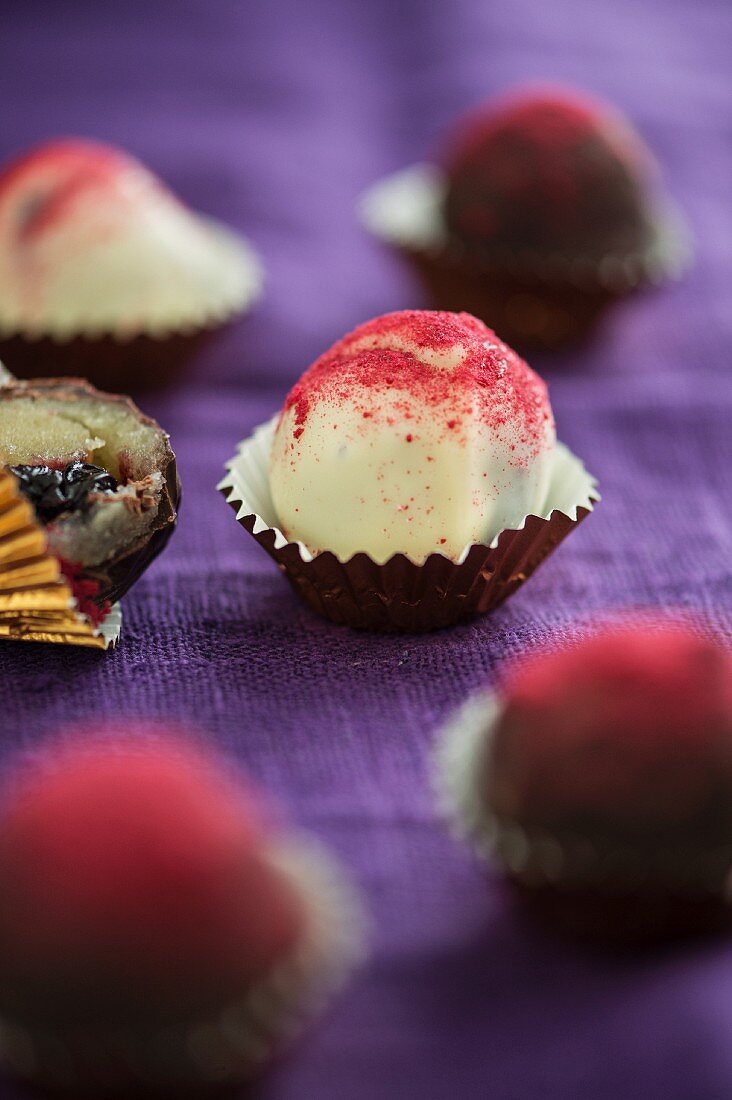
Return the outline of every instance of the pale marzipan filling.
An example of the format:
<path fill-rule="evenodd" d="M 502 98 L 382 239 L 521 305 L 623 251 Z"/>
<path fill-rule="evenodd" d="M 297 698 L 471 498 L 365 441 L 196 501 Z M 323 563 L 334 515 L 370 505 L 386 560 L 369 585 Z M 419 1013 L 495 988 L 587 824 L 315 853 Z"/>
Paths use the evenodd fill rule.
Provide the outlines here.
<path fill-rule="evenodd" d="M 6 465 L 67 464 L 77 460 L 99 465 L 119 480 L 121 459 L 124 455 L 127 478 L 114 493 L 92 494 L 89 508 L 79 512 L 63 514 L 46 528 L 51 551 L 65 560 L 89 567 L 99 565 L 145 535 L 157 518 L 164 479 L 157 468 L 162 456 L 157 430 L 118 405 L 108 409 L 104 404 L 82 399 L 61 408 L 51 399 L 29 397 L 0 403 L 0 463 Z"/>

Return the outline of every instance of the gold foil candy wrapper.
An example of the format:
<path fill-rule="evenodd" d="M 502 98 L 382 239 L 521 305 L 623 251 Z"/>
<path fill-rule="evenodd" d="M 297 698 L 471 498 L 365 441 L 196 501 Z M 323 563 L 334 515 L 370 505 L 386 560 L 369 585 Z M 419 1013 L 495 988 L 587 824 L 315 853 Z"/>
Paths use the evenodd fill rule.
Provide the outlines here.
<path fill-rule="evenodd" d="M 371 631 L 420 633 L 442 628 L 495 609 L 529 578 L 546 557 L 582 520 L 600 499 L 594 479 L 569 449 L 557 443 L 545 509 L 541 516 L 527 516 L 519 528 L 503 530 L 490 545 L 476 544 L 466 548 L 457 561 L 435 553 L 419 564 L 400 553 L 380 564 L 362 552 L 343 562 L 330 551 L 313 555 L 303 543 L 291 541 L 279 530 L 269 488 L 269 459 L 276 416 L 240 445 L 238 455 L 227 464 L 228 474 L 217 486 L 236 513 L 237 520 L 274 559 L 301 599 L 316 612 L 337 623 Z"/>
<path fill-rule="evenodd" d="M 121 612 L 115 606 L 98 627 L 79 611 L 71 588 L 61 572 L 57 559 L 49 553 L 45 533 L 37 521 L 32 507 L 19 490 L 14 476 L 8 471 L 0 468 L 0 640 L 44 642 L 73 645 L 105 650 L 117 642 L 121 626 Z"/>

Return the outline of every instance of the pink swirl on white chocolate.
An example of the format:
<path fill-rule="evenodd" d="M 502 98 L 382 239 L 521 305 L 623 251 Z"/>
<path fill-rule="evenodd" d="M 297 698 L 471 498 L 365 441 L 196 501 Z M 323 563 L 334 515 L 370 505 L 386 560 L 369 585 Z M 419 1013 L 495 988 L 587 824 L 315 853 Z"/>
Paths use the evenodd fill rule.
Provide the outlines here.
<path fill-rule="evenodd" d="M 49 143 L 16 159 L 0 171 L 0 331 L 63 337 L 110 332 L 123 337 L 147 331 L 154 334 L 201 326 L 225 318 L 244 304 L 258 283 L 257 265 L 242 241 L 187 209 L 157 177 L 131 156 L 103 144 L 69 139 Z"/>

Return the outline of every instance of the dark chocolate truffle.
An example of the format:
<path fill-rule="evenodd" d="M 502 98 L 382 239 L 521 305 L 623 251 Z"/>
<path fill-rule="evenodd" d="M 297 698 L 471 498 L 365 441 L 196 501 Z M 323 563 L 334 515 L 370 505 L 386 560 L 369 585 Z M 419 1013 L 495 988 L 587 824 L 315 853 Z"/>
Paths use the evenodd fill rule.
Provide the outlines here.
<path fill-rule="evenodd" d="M 622 257 L 643 251 L 654 237 L 647 199 L 652 158 L 625 120 L 613 110 L 571 93 L 547 91 L 528 94 L 486 107 L 462 125 L 446 157 L 447 181 L 444 216 L 449 230 L 465 244 L 466 250 L 487 256 L 538 257 L 586 258 L 597 262 L 608 256 Z"/>
<path fill-rule="evenodd" d="M 579 342 L 593 332 L 610 307 L 632 293 L 680 275 L 691 258 L 690 238 L 682 219 L 661 189 L 657 164 L 641 139 L 621 113 L 574 90 L 527 87 L 485 104 L 456 125 L 443 144 L 437 163 L 417 164 L 376 183 L 362 199 L 361 214 L 367 227 L 409 262 L 436 308 L 474 313 L 523 355 L 530 347 L 558 348 Z"/>
<path fill-rule="evenodd" d="M 611 626 L 572 647 L 540 653 L 519 662 L 508 675 L 495 713 L 483 715 L 482 728 L 474 732 L 469 765 L 463 764 L 458 816 L 479 841 L 485 842 L 530 906 L 556 926 L 593 940 L 635 944 L 727 928 L 732 922 L 727 884 L 732 866 L 732 655 L 719 643 L 688 625 L 651 622 L 642 618 Z"/>

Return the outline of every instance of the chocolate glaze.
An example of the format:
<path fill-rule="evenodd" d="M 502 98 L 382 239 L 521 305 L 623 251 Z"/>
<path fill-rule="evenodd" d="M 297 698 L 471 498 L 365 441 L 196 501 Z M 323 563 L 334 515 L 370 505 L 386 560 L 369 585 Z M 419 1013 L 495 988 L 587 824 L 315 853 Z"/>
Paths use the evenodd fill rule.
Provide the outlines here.
<path fill-rule="evenodd" d="M 477 781 L 495 827 L 495 854 L 528 905 L 556 927 L 588 939 L 627 945 L 668 940 L 732 926 L 728 883 L 732 868 L 732 699 L 730 692 L 731 658 L 723 645 L 684 629 L 637 617 L 621 627 L 608 627 L 580 645 L 547 651 L 522 660 L 506 678 L 503 704 Z"/>

